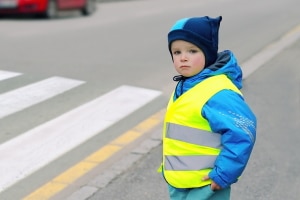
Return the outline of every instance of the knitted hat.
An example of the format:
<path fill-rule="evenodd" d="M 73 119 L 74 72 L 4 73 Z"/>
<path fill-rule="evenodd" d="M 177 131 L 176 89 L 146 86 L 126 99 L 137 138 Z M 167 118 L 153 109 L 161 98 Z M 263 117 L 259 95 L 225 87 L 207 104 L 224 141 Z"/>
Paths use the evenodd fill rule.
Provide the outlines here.
<path fill-rule="evenodd" d="M 217 57 L 218 49 L 218 35 L 220 23 L 222 19 L 222 15 L 216 18 L 211 18 L 207 16 L 203 16 L 205 17 L 200 17 L 186 18 L 178 20 L 173 26 L 168 34 L 168 47 L 172 56 L 171 48 L 171 44 L 176 40 L 183 40 L 191 43 L 195 45 L 200 48 L 203 52 L 205 56 L 205 67 L 206 67 L 214 63 Z"/>

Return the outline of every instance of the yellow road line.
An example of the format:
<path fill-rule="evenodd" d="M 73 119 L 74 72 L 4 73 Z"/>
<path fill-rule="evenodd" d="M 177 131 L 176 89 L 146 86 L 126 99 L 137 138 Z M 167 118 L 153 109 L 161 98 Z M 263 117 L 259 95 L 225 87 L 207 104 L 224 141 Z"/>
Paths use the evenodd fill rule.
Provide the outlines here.
<path fill-rule="evenodd" d="M 67 170 L 50 181 L 27 196 L 22 199 L 25 200 L 44 200 L 49 199 L 58 193 L 66 188 L 72 183 L 93 169 L 101 163 L 105 161 L 112 156 L 118 152 L 127 145 L 131 143 L 136 140 L 152 128 L 157 125 L 162 121 L 163 117 L 164 110 L 161 110 L 136 126 L 132 129 L 126 132 L 109 143 L 97 151 L 87 157 L 83 160 Z"/>

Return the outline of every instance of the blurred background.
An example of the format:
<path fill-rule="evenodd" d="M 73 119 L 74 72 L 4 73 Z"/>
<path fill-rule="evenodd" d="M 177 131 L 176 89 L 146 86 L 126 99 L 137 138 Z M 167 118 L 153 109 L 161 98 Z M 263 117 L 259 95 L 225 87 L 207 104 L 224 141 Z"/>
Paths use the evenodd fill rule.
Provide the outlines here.
<path fill-rule="evenodd" d="M 297 148 L 300 141 L 299 131 L 300 107 L 300 73 L 297 60 L 300 54 L 299 32 L 300 16 L 298 0 L 249 0 L 131 0 L 126 1 L 90 0 L 0 0 L 0 199 L 8 200 L 23 199 L 48 183 L 92 154 L 107 146 L 112 141 L 159 112 L 158 123 L 152 126 L 147 123 L 147 128 L 139 128 L 139 132 L 143 132 L 137 140 L 132 139 L 125 140 L 121 150 L 110 156 L 90 170 L 86 170 L 79 179 L 72 180 L 56 193 L 52 193 L 51 199 L 111 199 L 115 200 L 156 199 L 167 199 L 167 186 L 156 170 L 161 160 L 161 147 L 160 138 L 163 110 L 167 104 L 170 95 L 176 84 L 171 78 L 176 75 L 167 47 L 167 33 L 175 21 L 184 17 L 209 15 L 213 17 L 222 15 L 219 42 L 219 52 L 228 49 L 233 51 L 246 75 L 242 91 L 246 100 L 256 113 L 258 120 L 257 142 L 245 173 L 237 184 L 232 185 L 232 200 L 277 200 L 281 199 L 294 200 L 299 198 L 300 177 L 298 171 L 300 158 L 297 154 Z M 144 141 L 151 141 L 153 145 L 147 146 Z M 66 177 L 71 178 L 77 176 L 73 174 Z M 142 148 L 137 154 L 136 148 Z"/>

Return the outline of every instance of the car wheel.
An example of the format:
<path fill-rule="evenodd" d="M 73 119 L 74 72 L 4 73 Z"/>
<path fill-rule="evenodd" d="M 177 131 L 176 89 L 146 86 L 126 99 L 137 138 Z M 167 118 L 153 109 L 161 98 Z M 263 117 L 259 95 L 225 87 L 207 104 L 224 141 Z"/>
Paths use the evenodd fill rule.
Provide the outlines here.
<path fill-rule="evenodd" d="M 56 18 L 57 16 L 57 4 L 56 0 L 48 0 L 48 3 L 46 12 L 44 14 L 45 17 L 51 19 Z"/>
<path fill-rule="evenodd" d="M 86 0 L 85 6 L 83 7 L 81 11 L 83 15 L 89 15 L 93 13 L 96 9 L 96 0 Z"/>

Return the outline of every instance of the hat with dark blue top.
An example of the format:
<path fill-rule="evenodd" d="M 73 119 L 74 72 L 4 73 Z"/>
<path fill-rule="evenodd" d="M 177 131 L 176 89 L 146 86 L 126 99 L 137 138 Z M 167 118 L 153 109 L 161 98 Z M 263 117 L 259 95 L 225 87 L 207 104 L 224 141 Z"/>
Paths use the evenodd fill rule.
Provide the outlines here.
<path fill-rule="evenodd" d="M 171 44 L 176 40 L 183 40 L 191 43 L 195 45 L 200 48 L 203 52 L 205 56 L 205 67 L 206 67 L 214 63 L 217 58 L 218 48 L 218 35 L 220 23 L 222 19 L 222 15 L 216 18 L 213 18 L 206 16 L 202 17 L 185 18 L 178 20 L 173 26 L 168 34 L 168 47 L 172 56 L 171 48 Z"/>

